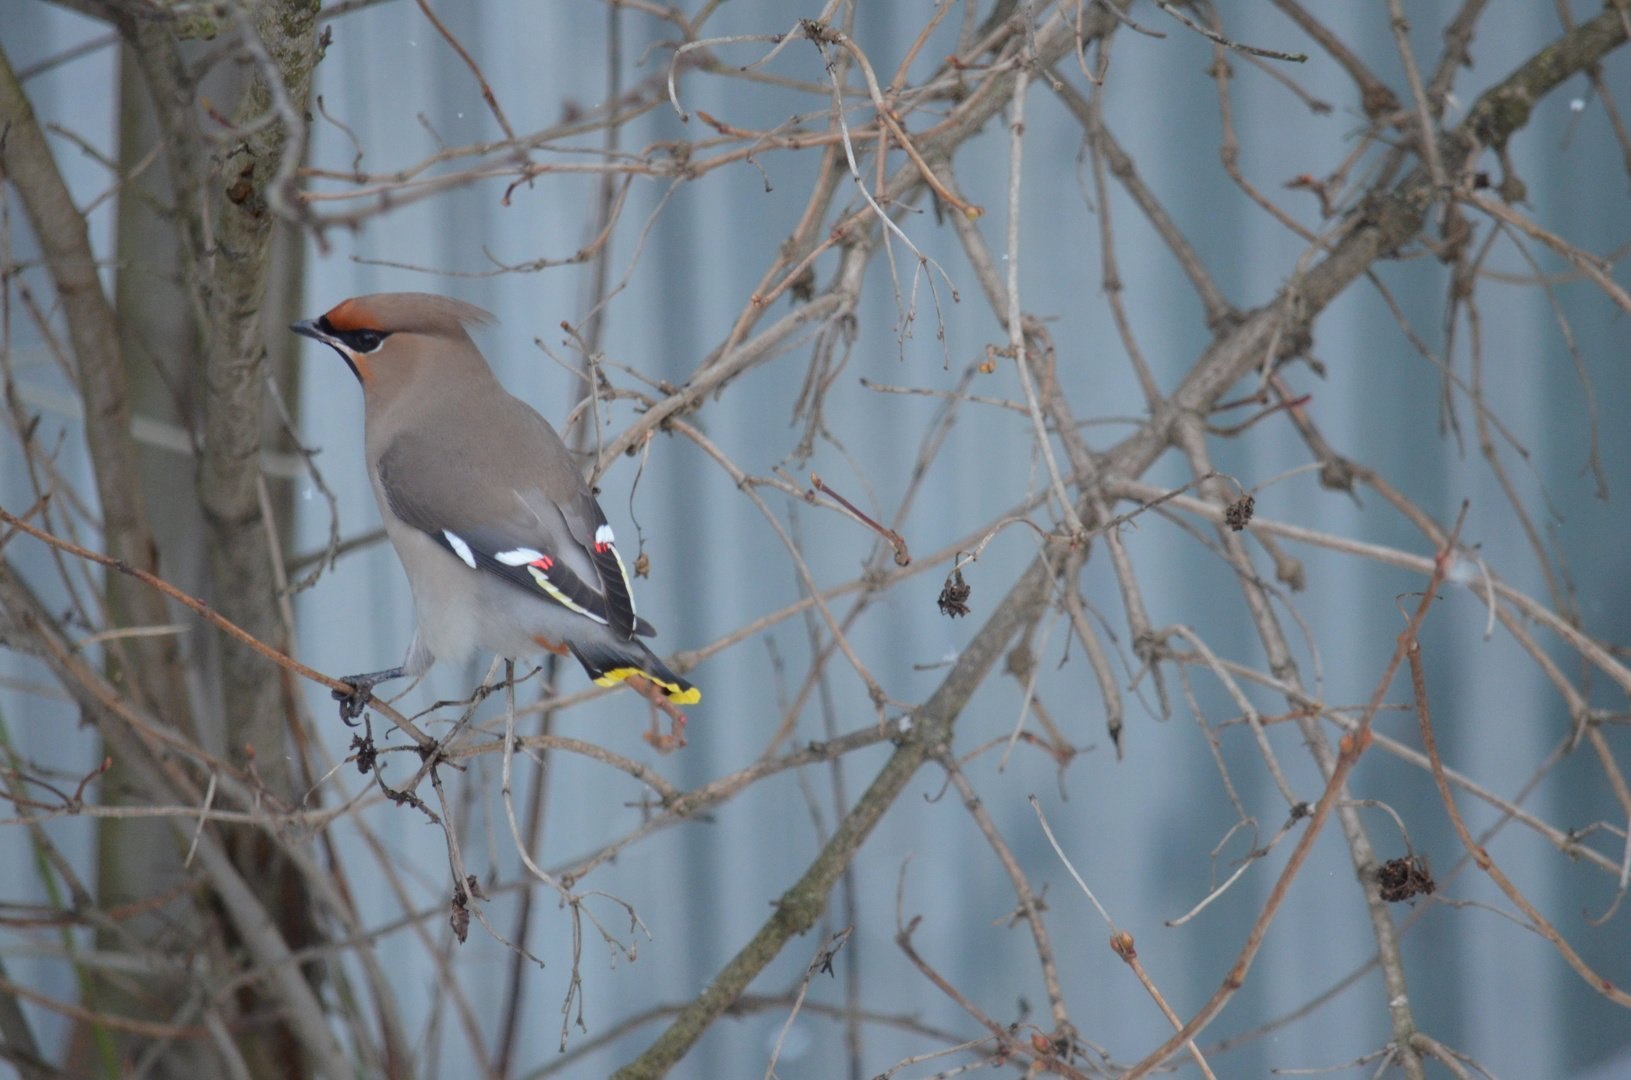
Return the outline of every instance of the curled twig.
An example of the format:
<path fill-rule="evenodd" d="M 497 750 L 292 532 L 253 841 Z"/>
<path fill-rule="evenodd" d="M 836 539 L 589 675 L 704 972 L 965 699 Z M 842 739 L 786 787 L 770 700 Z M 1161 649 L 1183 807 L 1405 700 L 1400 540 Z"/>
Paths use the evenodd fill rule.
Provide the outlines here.
<path fill-rule="evenodd" d="M 825 483 L 817 474 L 812 473 L 810 478 L 812 486 L 818 491 L 835 500 L 843 510 L 860 523 L 873 531 L 889 543 L 894 553 L 894 560 L 897 566 L 905 567 L 911 564 L 911 557 L 905 540 L 893 529 L 882 526 Z"/>

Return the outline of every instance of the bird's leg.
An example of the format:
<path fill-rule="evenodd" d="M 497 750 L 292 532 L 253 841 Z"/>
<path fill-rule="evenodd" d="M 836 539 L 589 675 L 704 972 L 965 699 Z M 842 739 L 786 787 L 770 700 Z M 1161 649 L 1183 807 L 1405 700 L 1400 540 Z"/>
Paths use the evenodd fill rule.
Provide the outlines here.
<path fill-rule="evenodd" d="M 341 681 L 350 684 L 353 689 L 349 693 L 339 690 L 331 691 L 332 697 L 339 702 L 341 719 L 348 726 L 355 726 L 354 722 L 362 713 L 372 695 L 373 688 L 380 683 L 410 674 L 404 666 L 374 672 L 344 676 Z"/>
<path fill-rule="evenodd" d="M 652 718 L 652 728 L 642 737 L 660 752 L 665 754 L 687 745 L 684 733 L 688 718 L 666 696 L 661 688 L 650 680 L 638 675 L 631 675 L 625 680 L 626 684 L 644 696 L 652 705 L 670 718 L 670 731 L 664 735 L 655 714 Z"/>

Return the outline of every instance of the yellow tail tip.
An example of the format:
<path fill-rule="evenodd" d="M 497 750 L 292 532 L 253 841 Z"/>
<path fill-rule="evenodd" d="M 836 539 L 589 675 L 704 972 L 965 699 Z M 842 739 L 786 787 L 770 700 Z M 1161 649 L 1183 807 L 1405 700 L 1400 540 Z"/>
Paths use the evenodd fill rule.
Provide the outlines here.
<path fill-rule="evenodd" d="M 631 677 L 638 676 L 661 688 L 668 700 L 680 705 L 692 705 L 701 701 L 701 691 L 695 685 L 684 689 L 678 684 L 658 677 L 649 672 L 633 667 L 626 667 L 606 671 L 594 680 L 597 685 L 608 687 L 614 686 Z"/>

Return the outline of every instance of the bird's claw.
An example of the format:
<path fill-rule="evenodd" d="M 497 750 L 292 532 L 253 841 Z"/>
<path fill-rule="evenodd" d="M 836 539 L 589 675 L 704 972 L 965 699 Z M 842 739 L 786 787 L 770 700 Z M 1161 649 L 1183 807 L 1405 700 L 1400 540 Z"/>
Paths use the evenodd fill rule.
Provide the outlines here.
<path fill-rule="evenodd" d="M 350 684 L 352 688 L 349 692 L 336 689 L 331 691 L 332 698 L 339 703 L 339 710 L 342 721 L 347 727 L 354 727 L 372 698 L 372 691 L 374 683 L 361 677 L 355 676 L 341 680 Z"/>
<path fill-rule="evenodd" d="M 408 673 L 401 667 L 367 673 L 361 673 L 342 677 L 340 681 L 347 685 L 347 689 L 333 689 L 330 695 L 339 703 L 341 719 L 348 726 L 356 726 L 354 722 L 361 716 L 373 696 L 374 687 L 382 683 L 402 676 Z"/>

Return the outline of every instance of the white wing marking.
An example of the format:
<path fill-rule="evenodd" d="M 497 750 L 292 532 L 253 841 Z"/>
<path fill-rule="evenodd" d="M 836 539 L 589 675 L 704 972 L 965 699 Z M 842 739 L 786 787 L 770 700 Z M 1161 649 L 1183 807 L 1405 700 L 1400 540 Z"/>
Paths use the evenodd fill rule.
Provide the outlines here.
<path fill-rule="evenodd" d="M 466 565 L 473 569 L 477 566 L 476 559 L 468 544 L 460 537 L 449 530 L 443 529 L 443 535 L 454 552 Z"/>

